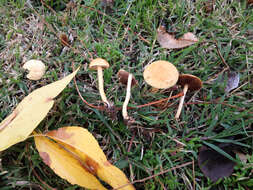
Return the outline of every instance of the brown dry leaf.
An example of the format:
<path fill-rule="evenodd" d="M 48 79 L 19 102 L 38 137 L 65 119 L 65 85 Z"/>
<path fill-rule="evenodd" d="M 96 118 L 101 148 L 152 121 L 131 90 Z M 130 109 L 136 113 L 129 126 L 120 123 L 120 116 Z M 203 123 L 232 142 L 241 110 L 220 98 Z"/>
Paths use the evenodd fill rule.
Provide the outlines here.
<path fill-rule="evenodd" d="M 108 162 L 106 157 L 95 138 L 86 129 L 79 127 L 65 127 L 47 133 L 46 135 L 54 140 L 61 146 L 70 151 L 72 155 L 76 155 L 78 160 L 82 162 L 85 167 L 86 171 L 88 171 L 90 175 L 94 175 L 98 177 L 109 184 L 114 188 L 120 187 L 129 183 L 129 181 L 123 172 L 119 169 Z M 64 169 L 60 166 L 65 164 L 65 162 L 61 162 L 61 164 L 54 168 L 50 166 L 58 175 L 62 176 L 61 171 L 64 170 L 65 172 L 69 171 L 73 173 L 72 167 L 67 167 Z M 121 189 L 126 190 L 134 190 L 134 186 L 130 184 L 121 188 Z M 80 175 L 75 176 L 75 178 L 83 178 L 87 175 L 86 174 Z M 50 160 L 55 159 L 53 155 L 50 155 Z M 71 179 L 65 177 L 68 181 Z M 47 152 L 45 149 L 43 152 Z M 73 180 L 69 182 L 73 183 Z M 57 161 L 55 162 L 60 162 L 59 160 Z M 82 187 L 87 187 L 86 185 Z M 41 152 L 41 150 L 37 149 Z"/>
<path fill-rule="evenodd" d="M 253 4 L 253 0 L 248 0 L 247 3 L 249 4 Z"/>
<path fill-rule="evenodd" d="M 50 84 L 35 90 L 27 96 L 19 103 L 14 111 L 6 118 L 0 123 L 0 137 L 1 141 L 0 146 L 0 151 L 2 151 L 17 143 L 25 140 L 36 127 L 44 118 L 52 107 L 54 103 L 54 98 L 63 90 L 76 74 L 78 69 L 76 71 L 62 79 Z"/>
<path fill-rule="evenodd" d="M 59 37 L 62 44 L 63 45 L 67 47 L 71 47 L 70 46 L 69 40 L 66 34 L 62 33 L 62 35 L 61 33 Z"/>
<path fill-rule="evenodd" d="M 231 71 L 228 73 L 228 80 L 225 88 L 225 92 L 227 92 L 227 93 L 234 89 L 238 87 L 240 81 L 240 77 L 239 73 Z"/>
<path fill-rule="evenodd" d="M 157 29 L 157 39 L 162 48 L 173 49 L 186 47 L 195 44 L 197 41 L 198 43 L 198 38 L 192 33 L 190 32 L 186 33 L 181 37 L 177 39 L 175 39 L 174 35 L 168 34 L 166 31 L 165 27 L 161 26 Z"/>

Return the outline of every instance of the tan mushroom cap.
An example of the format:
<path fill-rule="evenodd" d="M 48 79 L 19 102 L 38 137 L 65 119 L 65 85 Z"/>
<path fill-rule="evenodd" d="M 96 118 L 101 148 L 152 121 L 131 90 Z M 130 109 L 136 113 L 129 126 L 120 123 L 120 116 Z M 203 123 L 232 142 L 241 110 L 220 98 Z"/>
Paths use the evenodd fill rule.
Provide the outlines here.
<path fill-rule="evenodd" d="M 42 61 L 33 59 L 28 61 L 23 65 L 23 68 L 29 70 L 29 73 L 27 74 L 27 78 L 31 80 L 40 80 L 43 76 L 45 73 L 46 69 L 45 65 Z"/>
<path fill-rule="evenodd" d="M 186 85 L 187 84 L 188 84 L 188 88 L 190 91 L 194 91 L 198 90 L 202 88 L 202 83 L 201 79 L 193 75 L 189 74 L 181 74 L 179 77 L 177 84 L 182 86 L 182 87 Z"/>
<path fill-rule="evenodd" d="M 169 88 L 176 84 L 179 76 L 179 73 L 176 67 L 171 63 L 167 61 L 160 60 L 152 63 L 145 68 L 143 75 L 144 79 L 147 83 L 153 87 L 160 89 L 164 89 Z"/>
<path fill-rule="evenodd" d="M 93 70 L 97 70 L 98 67 L 107 68 L 109 67 L 109 63 L 104 59 L 100 58 L 95 58 L 97 59 L 93 59 L 90 63 L 89 65 L 89 69 Z"/>
<path fill-rule="evenodd" d="M 128 80 L 129 72 L 126 71 L 122 69 L 120 69 L 117 74 L 117 75 L 119 82 L 125 85 L 127 85 Z M 132 80 L 131 87 L 132 87 L 138 84 L 138 82 L 133 75 Z"/>

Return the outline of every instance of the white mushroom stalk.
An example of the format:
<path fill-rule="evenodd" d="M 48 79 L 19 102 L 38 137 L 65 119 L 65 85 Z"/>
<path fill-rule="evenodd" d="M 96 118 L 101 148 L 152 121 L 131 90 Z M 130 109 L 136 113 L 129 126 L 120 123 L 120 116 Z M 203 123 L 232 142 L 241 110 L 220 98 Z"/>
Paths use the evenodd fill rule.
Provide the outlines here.
<path fill-rule="evenodd" d="M 125 120 L 129 120 L 130 118 L 128 115 L 127 110 L 127 106 L 130 100 L 131 94 L 131 88 L 133 75 L 130 73 L 129 72 L 127 86 L 127 90 L 125 100 L 123 104 L 122 111 L 122 115 L 124 119 Z"/>
<path fill-rule="evenodd" d="M 108 107 L 110 103 L 109 102 L 107 99 L 106 95 L 104 91 L 104 84 L 103 75 L 103 71 L 102 67 L 97 67 L 98 81 L 98 86 L 100 95 L 103 102 L 107 104 Z"/>
<path fill-rule="evenodd" d="M 175 116 L 175 117 L 177 120 L 180 116 L 182 109 L 185 97 L 188 90 L 188 86 L 189 87 L 187 83 L 185 86 L 184 84 L 183 93 L 184 94 L 180 99 L 180 101 L 179 106 L 177 112 Z"/>
<path fill-rule="evenodd" d="M 104 86 L 103 73 L 103 69 L 105 69 L 109 67 L 109 63 L 104 59 L 100 58 L 95 58 L 97 59 L 93 59 L 90 64 L 89 67 L 91 70 L 95 70 L 97 71 L 98 79 L 98 85 L 99 91 L 102 101 L 106 104 L 107 104 L 108 107 L 111 107 L 111 105 L 107 99 L 104 91 Z"/>
<path fill-rule="evenodd" d="M 182 109 L 184 101 L 187 91 L 194 91 L 198 90 L 202 88 L 202 80 L 197 77 L 193 75 L 189 74 L 181 74 L 179 77 L 177 84 L 183 87 L 183 91 L 184 95 L 180 98 L 179 106 L 177 112 L 175 116 L 175 119 L 179 119 Z"/>

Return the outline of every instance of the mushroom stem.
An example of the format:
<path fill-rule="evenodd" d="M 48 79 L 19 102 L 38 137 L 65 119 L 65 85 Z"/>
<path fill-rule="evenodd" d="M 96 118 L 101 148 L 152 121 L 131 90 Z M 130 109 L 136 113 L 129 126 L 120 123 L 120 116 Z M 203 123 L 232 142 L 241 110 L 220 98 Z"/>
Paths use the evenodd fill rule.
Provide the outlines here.
<path fill-rule="evenodd" d="M 175 116 L 176 119 L 178 119 L 181 113 L 184 101 L 186 93 L 187 93 L 188 89 L 188 84 L 185 84 L 184 87 L 183 91 L 184 95 L 180 98 L 180 101 L 179 106 L 177 112 Z"/>
<path fill-rule="evenodd" d="M 97 67 L 98 81 L 99 92 L 101 97 L 102 101 L 108 105 L 109 105 L 109 103 L 106 97 L 104 90 L 104 84 L 103 75 L 103 71 L 102 67 Z"/>
<path fill-rule="evenodd" d="M 133 75 L 130 73 L 129 72 L 127 86 L 127 90 L 125 100 L 123 104 L 122 111 L 122 115 L 124 119 L 124 120 L 128 120 L 129 118 L 128 114 L 127 113 L 127 106 L 129 102 L 131 94 L 131 87 Z"/>

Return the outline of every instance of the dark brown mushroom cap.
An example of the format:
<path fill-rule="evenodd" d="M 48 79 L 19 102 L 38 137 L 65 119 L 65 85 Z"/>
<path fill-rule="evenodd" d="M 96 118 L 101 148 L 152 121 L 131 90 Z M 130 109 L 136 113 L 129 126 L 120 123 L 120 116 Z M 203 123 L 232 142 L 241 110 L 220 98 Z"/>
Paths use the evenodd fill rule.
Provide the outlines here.
<path fill-rule="evenodd" d="M 197 77 L 193 75 L 189 74 L 183 74 L 179 75 L 179 80 L 178 78 L 177 84 L 182 86 L 183 87 L 187 84 L 188 84 L 188 88 L 190 91 L 194 91 L 198 90 L 202 88 L 202 81 Z"/>
<path fill-rule="evenodd" d="M 125 85 L 127 85 L 128 80 L 129 72 L 126 71 L 122 69 L 120 69 L 117 74 L 119 82 Z M 132 87 L 138 84 L 138 82 L 133 75 L 132 80 L 131 87 Z"/>

